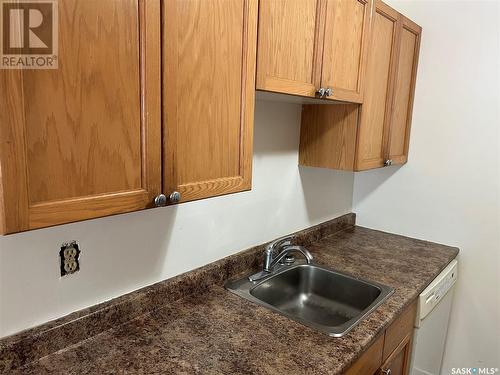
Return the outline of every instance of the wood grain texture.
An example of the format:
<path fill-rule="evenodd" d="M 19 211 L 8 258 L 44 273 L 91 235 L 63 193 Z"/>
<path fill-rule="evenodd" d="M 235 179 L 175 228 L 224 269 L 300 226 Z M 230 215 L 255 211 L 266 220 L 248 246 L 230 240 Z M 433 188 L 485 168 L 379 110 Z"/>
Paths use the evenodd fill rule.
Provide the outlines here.
<path fill-rule="evenodd" d="M 360 103 L 363 101 L 363 82 L 369 36 L 371 5 L 371 0 L 326 0 L 326 14 L 322 68 L 321 86 L 333 88 L 333 94 L 327 99 L 336 100 L 341 100 Z"/>
<path fill-rule="evenodd" d="M 318 167 L 346 170 L 353 170 L 356 144 L 356 138 L 358 122 L 358 105 L 354 104 L 339 104 L 337 105 L 304 105 L 302 110 L 301 129 L 299 152 L 299 165 Z"/>
<path fill-rule="evenodd" d="M 314 97 L 318 86 L 321 72 L 318 62 L 321 55 L 322 45 L 320 41 L 320 0 L 260 0 L 259 13 L 257 80 L 256 85 L 258 89 L 262 90 Z"/>
<path fill-rule="evenodd" d="M 345 375 L 356 375 L 365 374 L 369 375 L 373 374 L 377 371 L 379 367 L 382 362 L 382 355 L 384 340 L 384 335 L 382 334 L 376 340 L 361 356 L 345 373 Z"/>
<path fill-rule="evenodd" d="M 400 15 L 400 38 L 395 84 L 390 131 L 388 146 L 388 158 L 393 160 L 393 164 L 401 164 L 406 163 L 408 156 L 410 134 L 415 88 L 421 33 L 422 28 L 404 16 Z"/>
<path fill-rule="evenodd" d="M 140 0 L 139 4 L 140 16 L 140 34 L 141 56 L 140 64 L 141 68 L 141 122 L 142 158 L 142 187 L 147 193 L 146 201 L 141 204 L 146 203 L 147 207 L 151 207 L 155 197 L 162 191 L 162 156 L 161 97 L 162 93 L 161 72 L 161 4 L 160 0 Z"/>
<path fill-rule="evenodd" d="M 163 10 L 163 78 L 163 110 L 164 148 L 163 161 L 164 191 L 168 194 L 174 191 L 180 191 L 183 201 L 198 199 L 250 189 L 251 174 L 256 48 L 257 0 L 230 0 L 196 1 L 165 0 Z"/>
<path fill-rule="evenodd" d="M 23 70 L 0 70 L 0 88 L 3 93 L 9 93 L 0 95 L 0 178 L 3 205 L 1 213 L 3 218 L 0 230 L 2 234 L 25 230 L 29 229 L 29 221 L 28 188 L 26 174 L 26 158 L 24 145 L 25 133 L 24 125 L 25 121 L 23 79 Z"/>
<path fill-rule="evenodd" d="M 390 123 L 395 63 L 397 50 L 397 27 L 398 13 L 380 1 L 375 0 L 372 21 L 372 37 L 365 80 L 364 102 L 360 114 L 360 123 L 357 142 L 356 170 L 362 170 L 380 167 L 384 165 L 386 145 Z"/>
<path fill-rule="evenodd" d="M 2 72 L 2 81 L 14 95 L 10 103 L 1 104 L 11 108 L 9 122 L 2 122 L 2 134 L 16 134 L 9 145 L 16 153 L 25 155 L 14 162 L 2 159 L 2 170 L 10 171 L 16 166 L 19 176 L 3 180 L 5 202 L 15 198 L 10 192 L 14 186 L 25 188 L 26 195 L 14 195 L 21 207 L 17 216 L 4 212 L 7 233 L 135 210 L 151 206 L 152 199 L 159 191 L 161 183 L 160 164 L 161 145 L 160 138 L 160 18 L 159 0 L 89 1 L 68 0 L 59 4 L 59 70 L 25 70 L 20 77 L 9 80 L 9 74 Z"/>
<path fill-rule="evenodd" d="M 370 49 L 366 65 L 366 73 L 364 79 L 364 97 L 359 114 L 358 128 L 348 126 L 348 129 L 357 129 L 354 157 L 354 167 L 350 168 L 350 159 L 342 159 L 346 149 L 346 145 L 350 145 L 353 133 L 345 133 L 343 125 L 330 128 L 324 123 L 330 123 L 345 124 L 341 121 L 345 108 L 340 105 L 323 108 L 319 107 L 313 117 L 308 110 L 302 122 L 300 157 L 300 164 L 320 167 L 360 171 L 384 166 L 385 160 L 391 159 L 394 164 L 403 163 L 407 160 L 414 91 L 421 31 L 420 27 L 379 0 L 375 0 L 372 4 L 371 19 L 369 29 L 371 34 Z M 333 39 L 334 19 L 327 19 L 326 25 L 323 73 L 325 77 L 325 62 L 329 53 L 328 38 Z M 356 0 L 352 2 L 341 2 L 339 8 L 348 8 L 347 4 L 360 3 Z M 358 9 L 358 17 L 351 13 L 350 20 L 360 19 L 361 13 Z M 345 29 L 341 22 L 337 22 L 337 27 L 341 30 Z M 325 134 L 326 140 L 319 140 L 319 134 Z M 343 50 L 346 54 L 350 49 L 344 46 Z M 332 0 L 332 10 L 337 3 Z M 356 36 L 355 32 L 351 30 L 351 36 Z M 321 85 L 327 85 L 324 80 Z"/>
<path fill-rule="evenodd" d="M 29 224 L 29 229 L 33 229 L 72 222 L 84 218 L 89 218 L 106 216 L 139 210 L 144 207 L 144 202 L 151 202 L 148 192 L 143 189 L 117 193 L 108 193 L 101 195 L 96 195 L 61 201 L 51 202 L 33 205 L 30 207 Z"/>
<path fill-rule="evenodd" d="M 65 0 L 59 12 L 59 23 L 61 30 L 59 34 L 59 70 L 25 70 L 24 75 L 24 84 L 26 115 L 26 130 L 27 166 L 30 204 L 141 188 L 141 135 L 139 130 L 140 118 L 140 98 L 138 24 L 137 0 L 112 1 L 88 0 Z M 135 124 L 130 127 L 123 124 Z"/>
<path fill-rule="evenodd" d="M 390 375 L 407 375 L 409 372 L 412 343 L 412 333 L 407 334 L 403 339 L 396 348 L 382 365 L 376 375 L 384 375 L 390 370 Z"/>

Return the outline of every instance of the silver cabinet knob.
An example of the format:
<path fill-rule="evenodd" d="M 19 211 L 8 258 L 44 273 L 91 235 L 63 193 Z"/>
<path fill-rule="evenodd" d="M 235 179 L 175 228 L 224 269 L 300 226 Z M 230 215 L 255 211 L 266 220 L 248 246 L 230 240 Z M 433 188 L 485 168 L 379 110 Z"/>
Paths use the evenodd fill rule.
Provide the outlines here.
<path fill-rule="evenodd" d="M 166 205 L 167 201 L 167 197 L 163 194 L 159 194 L 159 195 L 155 197 L 154 202 L 155 206 L 158 207 L 162 207 Z"/>
<path fill-rule="evenodd" d="M 322 87 L 320 88 L 316 91 L 316 95 L 317 95 L 321 98 L 325 97 L 326 89 Z"/>
<path fill-rule="evenodd" d="M 327 88 L 325 91 L 325 96 L 329 97 L 330 96 L 333 94 L 333 90 L 331 88 Z"/>
<path fill-rule="evenodd" d="M 391 369 L 384 369 L 380 372 L 382 372 L 382 374 L 387 375 L 391 375 L 391 371 L 392 373 Z"/>
<path fill-rule="evenodd" d="M 179 202 L 181 198 L 181 194 L 179 192 L 175 191 L 170 194 L 169 199 L 171 203 L 177 203 Z"/>
<path fill-rule="evenodd" d="M 391 166 L 393 162 L 391 159 L 387 159 L 386 161 L 385 159 L 384 166 L 388 167 L 386 166 Z"/>

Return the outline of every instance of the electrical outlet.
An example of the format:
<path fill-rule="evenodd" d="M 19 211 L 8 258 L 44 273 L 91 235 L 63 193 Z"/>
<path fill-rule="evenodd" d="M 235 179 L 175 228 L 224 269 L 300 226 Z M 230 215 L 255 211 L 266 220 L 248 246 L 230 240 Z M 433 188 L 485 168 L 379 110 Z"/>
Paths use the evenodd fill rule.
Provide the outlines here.
<path fill-rule="evenodd" d="M 80 250 L 78 245 L 76 241 L 65 243 L 62 244 L 61 249 L 59 253 L 60 257 L 60 270 L 61 276 L 65 276 L 69 274 L 72 274 L 79 271 L 80 267 L 79 262 Z"/>

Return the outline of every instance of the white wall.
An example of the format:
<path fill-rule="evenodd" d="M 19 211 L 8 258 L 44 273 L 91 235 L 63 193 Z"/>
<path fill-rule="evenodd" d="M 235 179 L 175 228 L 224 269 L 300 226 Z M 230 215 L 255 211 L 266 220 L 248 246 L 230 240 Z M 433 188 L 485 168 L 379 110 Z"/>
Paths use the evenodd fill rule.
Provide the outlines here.
<path fill-rule="evenodd" d="M 297 168 L 300 105 L 258 101 L 255 121 L 254 178 L 252 191 L 172 207 L 94 220 L 15 235 L 0 237 L 0 337 L 13 333 L 189 270 L 248 247 L 351 211 L 351 197 L 361 225 L 461 247 L 460 273 L 445 359 L 446 375 L 449 368 L 478 366 L 499 367 L 500 305 L 499 297 L 500 233 L 499 93 L 499 3 L 482 1 L 386 1 L 424 27 L 415 103 L 409 164 L 401 168 L 394 167 L 356 174 L 352 198 L 353 174 L 310 168 Z M 62 241 L 77 239 L 82 247 L 81 272 L 61 280 L 58 275 L 58 249 Z"/>
<path fill-rule="evenodd" d="M 120 295 L 214 261 L 243 249 L 333 218 L 351 211 L 353 174 L 317 169 L 297 167 L 300 118 L 300 105 L 258 101 L 256 105 L 253 180 L 252 191 L 164 208 L 77 223 L 8 236 L 0 237 L 0 337 L 4 336 Z M 64 279 L 59 278 L 58 251 L 61 243 L 72 239 L 79 241 L 82 251 L 80 272 Z"/>
<path fill-rule="evenodd" d="M 353 211 L 358 214 L 357 221 L 360 225 L 457 246 L 461 248 L 459 277 L 451 320 L 442 374 L 450 374 L 453 367 L 500 367 L 500 197 L 499 135 L 500 45 L 499 39 L 500 3 L 493 1 L 388 1 L 386 1 L 424 27 L 415 99 L 409 164 L 401 168 L 395 167 L 356 174 L 353 198 Z"/>

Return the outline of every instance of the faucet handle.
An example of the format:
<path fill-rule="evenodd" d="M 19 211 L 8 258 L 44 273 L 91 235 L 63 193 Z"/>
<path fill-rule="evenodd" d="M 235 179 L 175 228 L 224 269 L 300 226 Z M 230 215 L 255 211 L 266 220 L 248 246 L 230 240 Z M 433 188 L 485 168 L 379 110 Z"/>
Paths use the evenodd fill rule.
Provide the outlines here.
<path fill-rule="evenodd" d="M 285 246 L 289 246 L 292 245 L 292 241 L 295 239 L 295 235 L 289 235 L 277 239 L 270 243 L 266 246 L 266 252 L 274 252 L 275 249 L 281 248 Z"/>
<path fill-rule="evenodd" d="M 277 239 L 266 246 L 264 253 L 264 271 L 268 271 L 274 259 L 275 254 L 275 250 L 280 249 L 285 246 L 291 246 L 292 242 L 296 236 L 293 235 L 289 235 Z"/>

